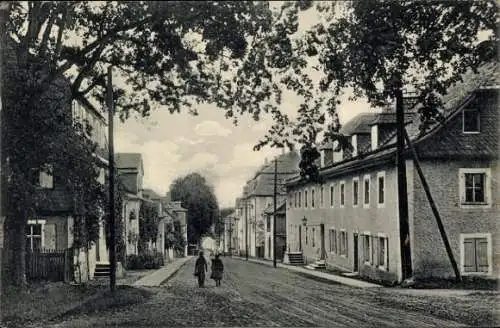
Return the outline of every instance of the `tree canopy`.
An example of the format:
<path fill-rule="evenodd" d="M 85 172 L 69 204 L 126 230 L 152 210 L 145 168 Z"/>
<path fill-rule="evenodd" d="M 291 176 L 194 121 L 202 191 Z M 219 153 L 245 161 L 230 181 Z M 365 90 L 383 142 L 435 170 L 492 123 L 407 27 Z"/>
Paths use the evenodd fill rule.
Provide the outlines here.
<path fill-rule="evenodd" d="M 382 106 L 395 97 L 395 90 L 399 89 L 414 92 L 420 108 L 423 129 L 440 117 L 439 111 L 442 107 L 441 98 L 454 83 L 461 81 L 463 74 L 469 70 L 475 71 L 482 63 L 497 59 L 498 35 L 498 4 L 494 1 L 394 1 L 368 0 L 343 2 L 318 2 L 316 8 L 321 13 L 322 21 L 311 28 L 296 43 L 297 50 L 293 55 L 303 59 L 305 54 L 318 65 L 313 68 L 322 74 L 322 78 L 314 88 L 321 91 L 315 102 L 304 103 L 299 107 L 297 119 L 291 124 L 276 124 L 259 145 L 276 144 L 295 135 L 305 145 L 314 145 L 322 134 L 326 141 L 343 137 L 338 133 L 340 126 L 338 121 L 337 110 L 342 94 L 349 88 L 354 91 L 352 99 L 366 97 L 372 106 Z M 309 89 L 309 84 L 297 85 L 297 89 Z"/>
<path fill-rule="evenodd" d="M 197 243 L 201 240 L 201 236 L 209 232 L 212 225 L 217 222 L 219 214 L 219 209 L 218 202 L 214 193 L 213 186 L 209 185 L 204 177 L 198 173 L 192 173 L 177 179 L 170 186 L 170 193 L 172 201 L 181 201 L 183 207 L 187 209 L 188 243 Z"/>

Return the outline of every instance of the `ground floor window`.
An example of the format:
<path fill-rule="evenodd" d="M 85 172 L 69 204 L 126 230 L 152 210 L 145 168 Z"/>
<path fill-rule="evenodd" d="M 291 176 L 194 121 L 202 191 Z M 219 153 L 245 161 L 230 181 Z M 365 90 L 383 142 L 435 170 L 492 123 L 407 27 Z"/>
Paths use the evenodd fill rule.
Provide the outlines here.
<path fill-rule="evenodd" d="M 363 250 L 363 262 L 366 263 L 371 263 L 372 248 L 371 237 L 369 234 L 365 234 L 361 236 L 363 237 L 362 238 L 363 244 L 362 242 Z"/>
<path fill-rule="evenodd" d="M 491 257 L 492 253 L 491 248 L 491 234 L 461 234 L 461 254 L 462 272 L 465 274 L 487 274 L 491 272 Z"/>
<path fill-rule="evenodd" d="M 26 239 L 26 249 L 33 251 L 37 250 L 41 250 L 43 247 L 43 226 L 46 222 L 43 220 L 29 220 L 27 225 L 25 229 Z"/>
<path fill-rule="evenodd" d="M 333 229 L 330 229 L 329 232 L 329 251 L 332 253 L 337 253 L 337 231 Z"/>
<path fill-rule="evenodd" d="M 342 255 L 346 257 L 348 256 L 348 247 L 347 232 L 345 231 L 340 231 L 340 248 L 339 252 L 341 256 Z"/>
<path fill-rule="evenodd" d="M 386 237 L 379 237 L 377 238 L 378 242 L 378 253 L 377 260 L 379 268 L 387 270 L 388 268 L 388 238 Z"/>

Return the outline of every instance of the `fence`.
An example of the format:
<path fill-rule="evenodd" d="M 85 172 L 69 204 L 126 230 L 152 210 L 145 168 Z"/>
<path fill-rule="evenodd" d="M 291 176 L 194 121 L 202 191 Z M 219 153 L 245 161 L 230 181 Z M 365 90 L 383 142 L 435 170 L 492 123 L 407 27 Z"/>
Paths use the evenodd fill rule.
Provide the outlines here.
<path fill-rule="evenodd" d="M 73 256 L 72 249 L 59 250 L 41 249 L 43 250 L 31 251 L 26 251 L 26 278 L 29 280 L 39 280 L 62 281 L 68 282 L 68 281 L 72 280 Z"/>

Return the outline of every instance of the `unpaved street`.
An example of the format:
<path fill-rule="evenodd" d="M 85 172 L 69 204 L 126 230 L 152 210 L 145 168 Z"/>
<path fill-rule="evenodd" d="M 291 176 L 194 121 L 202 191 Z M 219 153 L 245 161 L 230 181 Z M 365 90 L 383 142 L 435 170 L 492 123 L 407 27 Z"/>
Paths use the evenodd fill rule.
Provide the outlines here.
<path fill-rule="evenodd" d="M 203 289 L 198 288 L 193 273 L 194 259 L 189 262 L 164 286 L 147 288 L 155 294 L 145 303 L 107 311 L 106 312 L 67 318 L 53 327 L 94 327 L 106 325 L 135 327 L 140 326 L 156 327 L 179 326 L 289 326 L 358 327 L 429 327 L 460 326 L 457 322 L 443 320 L 423 313 L 399 309 L 376 300 L 370 296 L 378 291 L 371 289 L 361 289 L 313 280 L 285 270 L 228 258 L 223 258 L 225 266 L 225 276 L 221 287 L 217 288 L 212 280 L 207 281 L 207 286 Z"/>

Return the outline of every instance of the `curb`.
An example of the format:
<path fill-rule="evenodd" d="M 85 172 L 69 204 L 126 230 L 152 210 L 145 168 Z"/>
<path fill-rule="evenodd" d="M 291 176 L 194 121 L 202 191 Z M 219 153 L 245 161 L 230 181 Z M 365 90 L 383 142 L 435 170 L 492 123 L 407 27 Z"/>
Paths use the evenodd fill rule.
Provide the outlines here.
<path fill-rule="evenodd" d="M 359 282 L 366 286 L 360 286 L 356 284 L 347 283 L 348 280 L 354 280 L 351 278 L 322 273 L 325 275 L 327 275 L 330 277 L 322 277 L 319 275 L 314 274 L 299 266 L 299 271 L 281 263 L 277 263 L 277 268 L 286 269 L 299 275 L 306 276 L 311 279 L 322 280 L 332 283 L 337 283 L 343 285 L 350 286 L 356 288 L 383 288 L 384 286 L 372 283 L 359 280 Z M 272 262 L 267 263 L 264 261 L 260 261 L 249 258 L 248 261 L 257 264 L 274 267 Z M 237 257 L 233 256 L 236 260 L 246 261 L 246 259 L 241 257 Z M 358 280 L 354 281 L 358 282 Z"/>
<path fill-rule="evenodd" d="M 189 258 L 183 262 L 178 268 L 171 272 L 171 274 L 158 284 L 161 286 L 165 284 L 188 262 L 192 258 Z"/>

